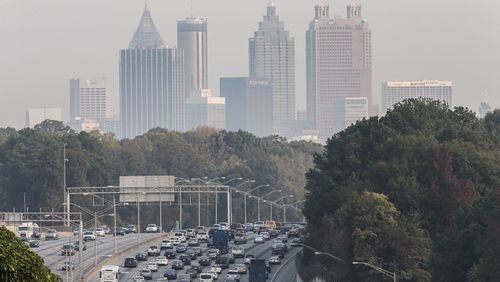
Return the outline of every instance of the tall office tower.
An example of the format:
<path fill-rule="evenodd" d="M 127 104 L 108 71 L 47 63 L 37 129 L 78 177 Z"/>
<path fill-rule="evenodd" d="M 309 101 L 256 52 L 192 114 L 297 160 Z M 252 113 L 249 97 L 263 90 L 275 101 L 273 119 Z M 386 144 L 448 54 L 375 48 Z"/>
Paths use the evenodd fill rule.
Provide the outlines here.
<path fill-rule="evenodd" d="M 42 107 L 44 108 L 29 108 L 26 113 L 26 122 L 25 126 L 28 127 L 32 128 L 36 125 L 48 119 L 51 120 L 62 121 L 62 112 L 61 108 L 48 108 Z"/>
<path fill-rule="evenodd" d="M 132 138 L 142 134 L 153 128 L 160 127 L 170 130 L 183 131 L 185 123 L 185 104 L 183 54 L 181 50 L 166 47 L 152 20 L 149 10 L 146 6 L 140 23 L 127 49 L 120 51 L 120 96 L 121 138 Z"/>
<path fill-rule="evenodd" d="M 487 114 L 491 113 L 493 110 L 489 103 L 486 101 L 480 103 L 479 112 L 479 116 L 480 118 L 484 118 Z"/>
<path fill-rule="evenodd" d="M 220 78 L 220 86 L 221 96 L 226 97 L 226 126 L 227 130 L 232 131 L 244 130 L 261 137 L 268 136 L 273 134 L 272 122 L 273 112 L 273 89 L 270 80 L 261 78 L 232 77 L 230 78 Z"/>
<path fill-rule="evenodd" d="M 106 78 L 100 77 L 98 78 L 78 78 L 70 79 L 70 120 L 71 122 L 79 118 L 82 120 L 86 119 L 99 121 L 105 119 L 113 118 L 113 111 L 112 96 L 110 92 L 109 84 Z"/>
<path fill-rule="evenodd" d="M 451 107 L 452 105 L 452 91 L 453 83 L 450 81 L 424 80 L 422 81 L 388 81 L 382 83 L 382 102 L 384 113 L 398 103 L 411 98 L 422 98 L 438 100 L 445 102 Z"/>
<path fill-rule="evenodd" d="M 185 91 L 188 97 L 194 95 L 201 94 L 200 89 L 208 89 L 208 60 L 207 25 L 207 20 L 193 17 L 189 17 L 184 20 L 178 21 L 177 29 L 178 43 L 178 48 L 183 50 L 184 54 Z"/>
<path fill-rule="evenodd" d="M 376 108 L 373 104 L 372 97 L 372 60 L 371 33 L 367 21 L 362 18 L 361 11 L 361 6 L 347 6 L 347 18 L 331 18 L 329 6 L 315 6 L 315 18 L 310 24 L 306 36 L 307 58 L 307 112 L 310 127 L 316 130 L 321 140 L 325 140 L 336 133 L 335 125 L 342 122 L 334 120 L 336 107 L 335 100 L 339 97 L 366 97 L 368 101 L 369 115 L 377 114 Z"/>
<path fill-rule="evenodd" d="M 209 127 L 219 129 L 226 129 L 226 118 L 225 97 L 213 97 L 209 89 L 200 90 L 200 93 L 191 96 L 186 99 L 186 130 L 192 130 L 201 127 Z"/>
<path fill-rule="evenodd" d="M 273 134 L 286 135 L 288 124 L 295 119 L 295 41 L 284 28 L 284 24 L 276 14 L 276 9 L 275 5 L 271 3 L 267 8 L 267 13 L 259 24 L 258 30 L 254 33 L 254 37 L 249 39 L 249 55 L 250 77 L 261 78 L 267 78 L 272 82 L 273 92 Z"/>
<path fill-rule="evenodd" d="M 334 114 L 334 128 L 335 132 L 339 132 L 345 129 L 351 125 L 369 116 L 368 109 L 368 101 L 367 97 L 334 97 L 334 105 L 335 109 Z"/>

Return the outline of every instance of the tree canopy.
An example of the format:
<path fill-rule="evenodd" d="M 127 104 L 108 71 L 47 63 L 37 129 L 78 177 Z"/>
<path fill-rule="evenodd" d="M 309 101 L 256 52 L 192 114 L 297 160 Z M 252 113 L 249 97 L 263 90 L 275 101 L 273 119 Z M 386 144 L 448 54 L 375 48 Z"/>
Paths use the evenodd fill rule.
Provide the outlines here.
<path fill-rule="evenodd" d="M 310 242 L 320 249 L 334 253 L 351 261 L 356 260 L 370 263 L 397 272 L 399 280 L 418 281 L 464 281 L 476 277 L 477 281 L 497 281 L 500 269 L 488 267 L 498 262 L 491 248 L 497 246 L 500 239 L 499 225 L 494 216 L 500 206 L 500 198 L 495 196 L 500 183 L 500 111 L 496 111 L 482 120 L 476 118 L 473 112 L 463 108 L 450 109 L 443 103 L 426 100 L 409 100 L 397 105 L 383 117 L 375 117 L 361 121 L 332 137 L 328 142 L 323 153 L 315 156 L 315 167 L 307 173 L 307 200 L 305 204 L 305 213 L 309 223 Z M 356 278 L 360 281 L 378 281 L 380 276 L 361 266 L 349 266 L 345 273 L 346 280 Z M 324 235 L 324 230 L 336 235 L 334 242 Z"/>

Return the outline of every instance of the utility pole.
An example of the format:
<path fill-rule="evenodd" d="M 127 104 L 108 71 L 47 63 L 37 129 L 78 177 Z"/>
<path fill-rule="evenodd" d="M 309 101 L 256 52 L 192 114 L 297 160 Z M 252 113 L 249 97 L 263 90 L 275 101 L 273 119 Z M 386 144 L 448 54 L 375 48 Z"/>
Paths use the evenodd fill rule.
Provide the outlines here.
<path fill-rule="evenodd" d="M 180 187 L 179 190 L 180 188 L 179 193 L 179 229 L 183 230 L 182 229 L 182 192 Z"/>
<path fill-rule="evenodd" d="M 245 192 L 244 197 L 244 224 L 248 223 L 247 222 L 247 196 Z"/>
<path fill-rule="evenodd" d="M 159 220 L 160 220 L 159 226 L 160 230 L 160 233 L 163 233 L 162 216 L 162 199 L 161 188 L 159 188 L 159 200 L 160 212 L 160 216 Z"/>
<path fill-rule="evenodd" d="M 215 220 L 214 224 L 217 224 L 218 222 L 218 187 L 216 187 L 215 200 Z"/>
<path fill-rule="evenodd" d="M 139 243 L 140 241 L 141 226 L 140 219 L 140 209 L 139 194 L 137 194 L 137 216 L 138 214 L 137 222 L 138 220 L 137 225 L 138 223 L 137 230 L 137 235 L 138 233 L 137 239 Z"/>
<path fill-rule="evenodd" d="M 260 215 L 260 197 L 257 198 L 258 202 L 258 221 L 260 221 L 261 220 Z"/>
<path fill-rule="evenodd" d="M 94 243 L 94 266 L 97 266 L 97 243 L 98 237 L 96 233 L 97 223 L 97 212 L 94 212 L 94 234 L 95 238 Z"/>
<path fill-rule="evenodd" d="M 198 226 L 202 225 L 201 224 L 201 187 L 199 187 L 198 190 L 199 190 L 198 193 Z"/>

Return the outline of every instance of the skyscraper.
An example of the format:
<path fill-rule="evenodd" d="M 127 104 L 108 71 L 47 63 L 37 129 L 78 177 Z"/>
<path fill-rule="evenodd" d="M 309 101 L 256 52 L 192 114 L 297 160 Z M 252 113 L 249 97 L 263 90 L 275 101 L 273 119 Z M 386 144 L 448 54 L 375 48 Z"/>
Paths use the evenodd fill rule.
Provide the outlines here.
<path fill-rule="evenodd" d="M 62 112 L 61 108 L 48 108 L 44 107 L 42 108 L 29 108 L 26 113 L 26 127 L 28 127 L 32 128 L 36 125 L 48 119 L 51 120 L 62 121 Z"/>
<path fill-rule="evenodd" d="M 336 101 L 342 103 L 342 99 L 336 98 L 359 97 L 366 97 L 370 116 L 378 113 L 373 105 L 372 96 L 372 57 L 371 34 L 367 21 L 362 18 L 361 11 L 361 6 L 347 6 L 347 18 L 331 18 L 329 6 L 315 6 L 315 18 L 310 24 L 306 33 L 307 61 L 307 110 L 309 126 L 316 130 L 321 140 L 325 140 L 337 132 L 334 124 L 341 124 L 342 120 L 335 120 Z"/>
<path fill-rule="evenodd" d="M 184 51 L 185 87 L 187 97 L 194 95 L 199 94 L 201 89 L 208 89 L 208 49 L 207 26 L 207 21 L 208 20 L 194 17 L 189 17 L 184 20 L 178 21 L 177 29 L 178 43 L 178 48 Z"/>
<path fill-rule="evenodd" d="M 453 83 L 450 81 L 424 80 L 422 81 L 388 81 L 382 83 L 382 105 L 385 113 L 387 110 L 392 109 L 394 105 L 407 99 L 413 98 L 417 99 L 422 98 L 438 100 L 445 102 L 451 107 L 452 103 L 452 91 Z"/>
<path fill-rule="evenodd" d="M 226 98 L 226 129 L 232 131 L 244 130 L 261 137 L 272 135 L 273 131 L 272 125 L 273 103 L 273 95 L 272 86 L 270 80 L 261 78 L 235 77 L 229 78 L 220 78 L 220 86 L 221 96 Z"/>
<path fill-rule="evenodd" d="M 255 78 L 266 78 L 271 81 L 273 90 L 273 117 L 272 122 L 274 134 L 284 135 L 287 131 L 287 127 L 291 120 L 295 120 L 295 41 L 284 28 L 284 24 L 276 13 L 276 9 L 275 5 L 271 3 L 267 8 L 267 13 L 259 24 L 258 30 L 254 33 L 254 37 L 249 39 L 249 55 L 250 77 Z"/>
<path fill-rule="evenodd" d="M 206 89 L 201 91 L 201 93 L 191 96 L 186 99 L 186 129 L 191 130 L 201 127 L 209 127 L 219 129 L 225 129 L 226 125 L 225 98 L 212 96 L 210 90 Z"/>
<path fill-rule="evenodd" d="M 120 51 L 120 98 L 121 138 L 132 138 L 156 127 L 179 131 L 184 130 L 185 122 L 184 64 L 182 51 L 175 48 L 166 47 L 152 20 L 150 12 L 146 6 L 139 25 L 127 49 Z"/>
<path fill-rule="evenodd" d="M 94 78 L 78 78 L 70 79 L 70 120 L 71 122 L 78 118 L 82 120 L 86 119 L 99 121 L 108 118 L 112 118 L 114 113 L 113 110 L 112 97 L 108 81 L 102 77 L 98 77 Z"/>

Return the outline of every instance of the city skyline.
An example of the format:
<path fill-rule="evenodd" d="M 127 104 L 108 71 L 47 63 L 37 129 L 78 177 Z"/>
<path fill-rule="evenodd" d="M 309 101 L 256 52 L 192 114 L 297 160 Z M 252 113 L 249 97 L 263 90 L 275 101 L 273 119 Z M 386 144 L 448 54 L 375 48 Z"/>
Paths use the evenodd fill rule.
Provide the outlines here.
<path fill-rule="evenodd" d="M 445 3 L 433 3 L 433 9 L 423 9 L 424 4 L 412 4 L 402 7 L 393 1 L 384 1 L 379 4 L 380 8 L 366 1 L 357 1 L 364 5 L 364 17 L 368 19 L 377 37 L 374 43 L 374 75 L 373 84 L 376 104 L 380 104 L 380 82 L 387 80 L 413 80 L 430 79 L 453 80 L 456 84 L 454 91 L 454 105 L 465 105 L 476 112 L 480 101 L 475 98 L 487 88 L 490 94 L 490 102 L 493 107 L 497 107 L 500 87 L 494 79 L 498 75 L 499 55 L 493 51 L 500 45 L 499 41 L 483 35 L 495 33 L 498 25 L 481 25 L 485 22 L 491 23 L 500 9 L 480 10 L 482 17 L 471 16 L 471 11 L 479 11 L 480 4 L 464 4 L 452 9 Z M 123 34 L 131 35 L 124 31 L 133 14 L 137 15 L 144 3 L 121 1 L 122 9 L 112 14 L 114 24 L 102 26 L 92 33 L 70 21 L 61 28 L 51 21 L 39 20 L 37 26 L 29 25 L 32 30 L 27 30 L 27 24 L 13 26 L 29 16 L 34 20 L 47 18 L 49 11 L 37 6 L 37 13 L 27 8 L 30 4 L 4 2 L 0 5 L 3 11 L 9 10 L 18 18 L 12 18 L 10 14 L 3 14 L 6 24 L 1 28 L 6 37 L 5 51 L 1 58 L 7 67 L 2 69 L 1 83 L 4 93 L 0 98 L 2 107 L 0 111 L 0 126 L 23 127 L 23 112 L 30 107 L 61 107 L 67 104 L 67 79 L 96 73 L 110 78 L 114 94 L 118 90 L 116 62 L 109 62 L 116 54 L 117 49 L 123 48 Z M 232 49 L 209 48 L 214 55 L 210 61 L 211 66 L 210 81 L 214 93 L 218 93 L 217 79 L 224 76 L 245 76 L 246 62 L 240 56 L 247 53 L 245 38 L 249 37 L 255 27 L 256 18 L 260 17 L 267 2 L 244 4 L 249 13 L 230 12 L 241 18 L 235 26 L 245 25 L 245 29 L 238 31 L 238 40 Z M 288 30 L 296 38 L 297 80 L 297 109 L 305 109 L 304 42 L 305 22 L 310 20 L 313 3 L 286 3 L 282 1 L 274 1 L 279 8 L 281 17 L 286 19 Z M 55 40 L 65 31 L 74 30 L 76 37 L 70 36 L 67 40 L 78 38 L 82 39 L 92 36 L 109 36 L 109 40 L 98 46 L 93 45 L 88 51 L 80 52 L 87 46 L 77 39 L 68 49 L 64 41 L 47 40 L 39 46 L 39 52 L 46 52 L 46 48 L 56 42 L 61 48 L 59 57 L 51 57 L 54 66 L 46 72 L 33 73 L 45 58 L 41 57 L 34 59 L 23 38 L 12 39 L 15 34 L 32 32 L 32 39 L 44 35 L 51 39 L 50 34 L 46 34 L 51 28 L 57 30 Z M 165 43 L 171 46 L 175 45 L 175 22 L 189 14 L 187 4 L 167 11 L 164 4 L 158 1 L 150 1 L 150 6 L 160 13 L 161 34 L 166 34 Z M 228 15 L 215 16 L 217 12 L 206 4 L 194 1 L 195 14 L 211 20 L 211 46 L 220 46 L 221 32 L 234 37 L 233 29 L 226 28 Z M 84 10 L 91 6 L 100 5 L 100 11 L 95 11 L 97 23 L 119 2 L 105 3 L 88 1 L 85 6 L 80 3 L 73 4 Z M 35 64 L 32 70 L 27 70 L 24 76 L 32 76 L 37 85 L 36 89 L 29 85 L 23 85 L 17 73 L 26 68 L 28 62 Z M 455 16 L 438 26 L 432 25 L 443 12 Z M 82 64 L 66 67 L 70 53 L 77 61 L 86 60 Z M 402 28 L 392 28 L 391 21 L 400 21 L 411 36 L 402 32 Z M 334 4 L 334 11 L 342 15 L 346 3 L 340 2 Z M 471 30 L 466 23 L 476 19 L 483 28 Z M 463 46 L 449 52 L 445 48 L 463 41 Z M 383 18 L 388 7 L 395 9 L 389 20 Z M 229 4 L 223 0 L 217 2 L 226 4 L 229 11 L 243 2 Z M 67 16 L 56 16 L 58 23 L 72 13 L 61 13 Z M 67 11 L 70 7 L 61 2 L 58 8 Z M 418 13 L 424 21 L 411 21 Z M 459 16 L 464 19 L 465 23 L 452 21 Z M 481 46 L 475 45 L 475 38 L 483 40 Z M 425 41 L 428 45 L 418 45 L 414 40 Z M 309 7 L 297 16 L 298 8 Z M 445 42 L 438 34 L 451 38 Z M 107 60 L 102 60 L 103 56 L 111 52 L 113 56 L 106 55 Z M 120 27 L 115 23 L 128 22 Z M 64 110 L 64 118 L 67 119 L 68 111 Z M 228 67 L 228 60 L 236 63 Z M 454 69 L 458 61 L 462 67 Z M 118 31 L 112 35 L 106 31 Z M 454 30 L 460 30 L 460 36 Z M 25 59 L 19 59 L 21 53 Z M 221 57 L 221 52 L 227 56 Z"/>

